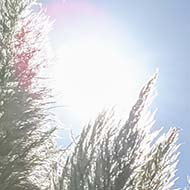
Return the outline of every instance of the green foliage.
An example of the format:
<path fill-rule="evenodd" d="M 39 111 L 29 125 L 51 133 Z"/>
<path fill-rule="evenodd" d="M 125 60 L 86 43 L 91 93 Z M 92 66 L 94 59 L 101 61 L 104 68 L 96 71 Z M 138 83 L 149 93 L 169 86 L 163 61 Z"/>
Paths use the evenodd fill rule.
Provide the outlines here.
<path fill-rule="evenodd" d="M 178 129 L 171 129 L 166 135 L 164 134 L 158 139 L 158 131 L 151 133 L 151 128 L 154 123 L 153 116 L 147 114 L 147 108 L 150 102 L 152 92 L 157 76 L 157 74 L 150 79 L 150 80 L 143 88 L 135 105 L 134 105 L 126 122 L 118 122 L 114 120 L 114 113 L 105 111 L 100 114 L 94 123 L 90 123 L 87 127 L 84 128 L 78 140 L 68 152 L 67 151 L 68 156 L 63 165 L 62 168 L 64 168 L 55 185 L 55 190 L 150 190 L 167 190 L 172 188 L 175 180 L 175 173 L 177 161 L 177 150 L 178 146 L 176 144 L 178 133 Z"/>
<path fill-rule="evenodd" d="M 28 0 L 1 0 L 0 3 L 0 190 L 22 190 L 29 189 L 34 190 L 39 188 L 33 179 L 38 175 L 37 172 L 33 172 L 33 169 L 42 164 L 47 156 L 48 150 L 52 145 L 49 138 L 54 129 L 50 127 L 47 109 L 48 103 L 50 103 L 50 99 L 49 90 L 44 87 L 37 77 L 41 68 L 44 64 L 44 51 L 43 47 L 46 41 L 46 29 L 48 32 L 48 20 L 43 13 L 33 13 L 31 7 L 37 2 Z"/>

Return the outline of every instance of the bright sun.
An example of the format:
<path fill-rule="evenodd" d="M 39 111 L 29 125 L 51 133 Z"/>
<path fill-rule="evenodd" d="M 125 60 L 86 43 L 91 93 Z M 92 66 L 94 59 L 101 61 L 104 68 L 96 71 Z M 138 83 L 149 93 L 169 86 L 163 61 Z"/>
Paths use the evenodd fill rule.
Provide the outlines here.
<path fill-rule="evenodd" d="M 72 2 L 68 1 L 67 3 L 59 4 L 54 4 L 48 7 L 49 14 L 57 18 L 57 30 L 52 33 L 52 38 L 55 42 L 54 50 L 57 52 L 54 67 L 51 71 L 54 79 L 53 87 L 56 91 L 57 95 L 58 104 L 63 106 L 70 111 L 84 122 L 94 118 L 102 109 L 114 106 L 126 114 L 137 97 L 138 92 L 143 76 L 143 72 L 147 68 L 143 68 L 144 54 L 136 51 L 139 50 L 137 43 L 132 34 L 128 33 L 124 35 L 122 27 L 105 9 L 97 6 L 93 3 L 81 3 L 80 1 Z"/>
<path fill-rule="evenodd" d="M 128 97 L 136 97 L 137 89 L 137 85 L 134 85 L 137 78 L 139 78 L 139 73 L 137 68 L 135 68 L 134 60 L 127 59 L 122 56 L 116 45 L 112 42 L 94 38 L 85 40 L 77 41 L 72 43 L 68 43 L 59 50 L 58 61 L 53 71 L 55 80 L 54 83 L 54 88 L 56 88 L 61 100 L 61 104 L 66 106 L 73 111 L 82 117 L 85 121 L 95 117 L 102 109 L 116 105 L 120 109 L 128 108 L 133 99 Z"/>

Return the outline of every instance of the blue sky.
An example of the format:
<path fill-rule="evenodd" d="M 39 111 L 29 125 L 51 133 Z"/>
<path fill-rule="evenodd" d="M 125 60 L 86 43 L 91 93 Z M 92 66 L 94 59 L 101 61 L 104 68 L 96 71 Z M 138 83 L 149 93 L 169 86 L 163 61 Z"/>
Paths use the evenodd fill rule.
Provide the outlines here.
<path fill-rule="evenodd" d="M 190 4 L 190 0 L 161 0 L 157 1 L 147 0 L 119 0 L 115 1 L 111 0 L 68 0 L 64 1 L 58 0 L 44 0 L 43 5 L 49 7 L 47 12 L 55 22 L 50 37 L 52 43 L 53 49 L 61 49 L 64 44 L 68 45 L 76 41 L 81 41 L 87 36 L 91 38 L 103 35 L 104 39 L 113 41 L 123 59 L 129 61 L 128 57 L 134 61 L 135 67 L 138 72 L 135 74 L 139 75 L 132 84 L 136 86 L 134 93 L 159 66 L 160 74 L 157 86 L 158 95 L 155 100 L 153 106 L 158 108 L 156 119 L 156 127 L 160 128 L 163 126 L 166 130 L 170 127 L 179 127 L 181 130 L 180 136 L 181 150 L 180 160 L 177 174 L 180 178 L 175 185 L 179 187 L 184 187 L 186 183 L 186 177 L 190 172 L 190 119 L 189 115 L 190 111 L 190 43 L 190 11 L 189 13 Z M 80 130 L 76 127 L 81 125 L 79 116 L 75 113 L 67 110 L 57 111 L 61 118 L 63 114 L 66 119 L 65 125 L 74 125 L 73 130 L 78 131 Z M 57 12 L 50 10 L 52 6 L 61 7 Z M 76 8 L 78 5 L 80 8 Z"/>

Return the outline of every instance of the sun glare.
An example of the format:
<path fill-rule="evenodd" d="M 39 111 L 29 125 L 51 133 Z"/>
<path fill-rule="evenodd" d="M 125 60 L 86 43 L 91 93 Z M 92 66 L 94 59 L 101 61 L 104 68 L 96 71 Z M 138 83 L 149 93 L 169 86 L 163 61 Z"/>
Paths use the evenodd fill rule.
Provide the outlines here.
<path fill-rule="evenodd" d="M 112 106 L 117 106 L 117 108 L 122 109 L 127 108 L 126 104 L 132 101 L 130 97 L 134 97 L 136 90 L 135 80 L 139 74 L 137 69 L 133 63 L 133 60 L 126 60 L 121 54 L 116 45 L 112 42 L 99 39 L 92 39 L 78 41 L 68 44 L 59 49 L 58 62 L 53 72 L 55 77 L 54 85 L 60 97 L 61 104 L 66 106 L 73 111 L 79 114 L 85 121 L 95 117 L 102 109 Z"/>
<path fill-rule="evenodd" d="M 61 5 L 57 3 L 48 6 L 48 14 L 57 18 L 56 24 L 57 30 L 52 33 L 52 39 L 54 39 L 55 44 L 56 58 L 54 66 L 52 70 L 54 80 L 53 87 L 56 91 L 58 103 L 71 111 L 73 115 L 78 115 L 84 122 L 94 118 L 102 109 L 115 106 L 124 113 L 128 111 L 137 97 L 140 83 L 143 78 L 143 64 L 144 54 L 138 52 L 137 43 L 131 34 L 125 34 L 123 37 L 123 30 L 119 23 L 106 10 L 101 7 L 97 6 L 93 3 L 77 1 L 78 2 L 68 2 Z"/>

